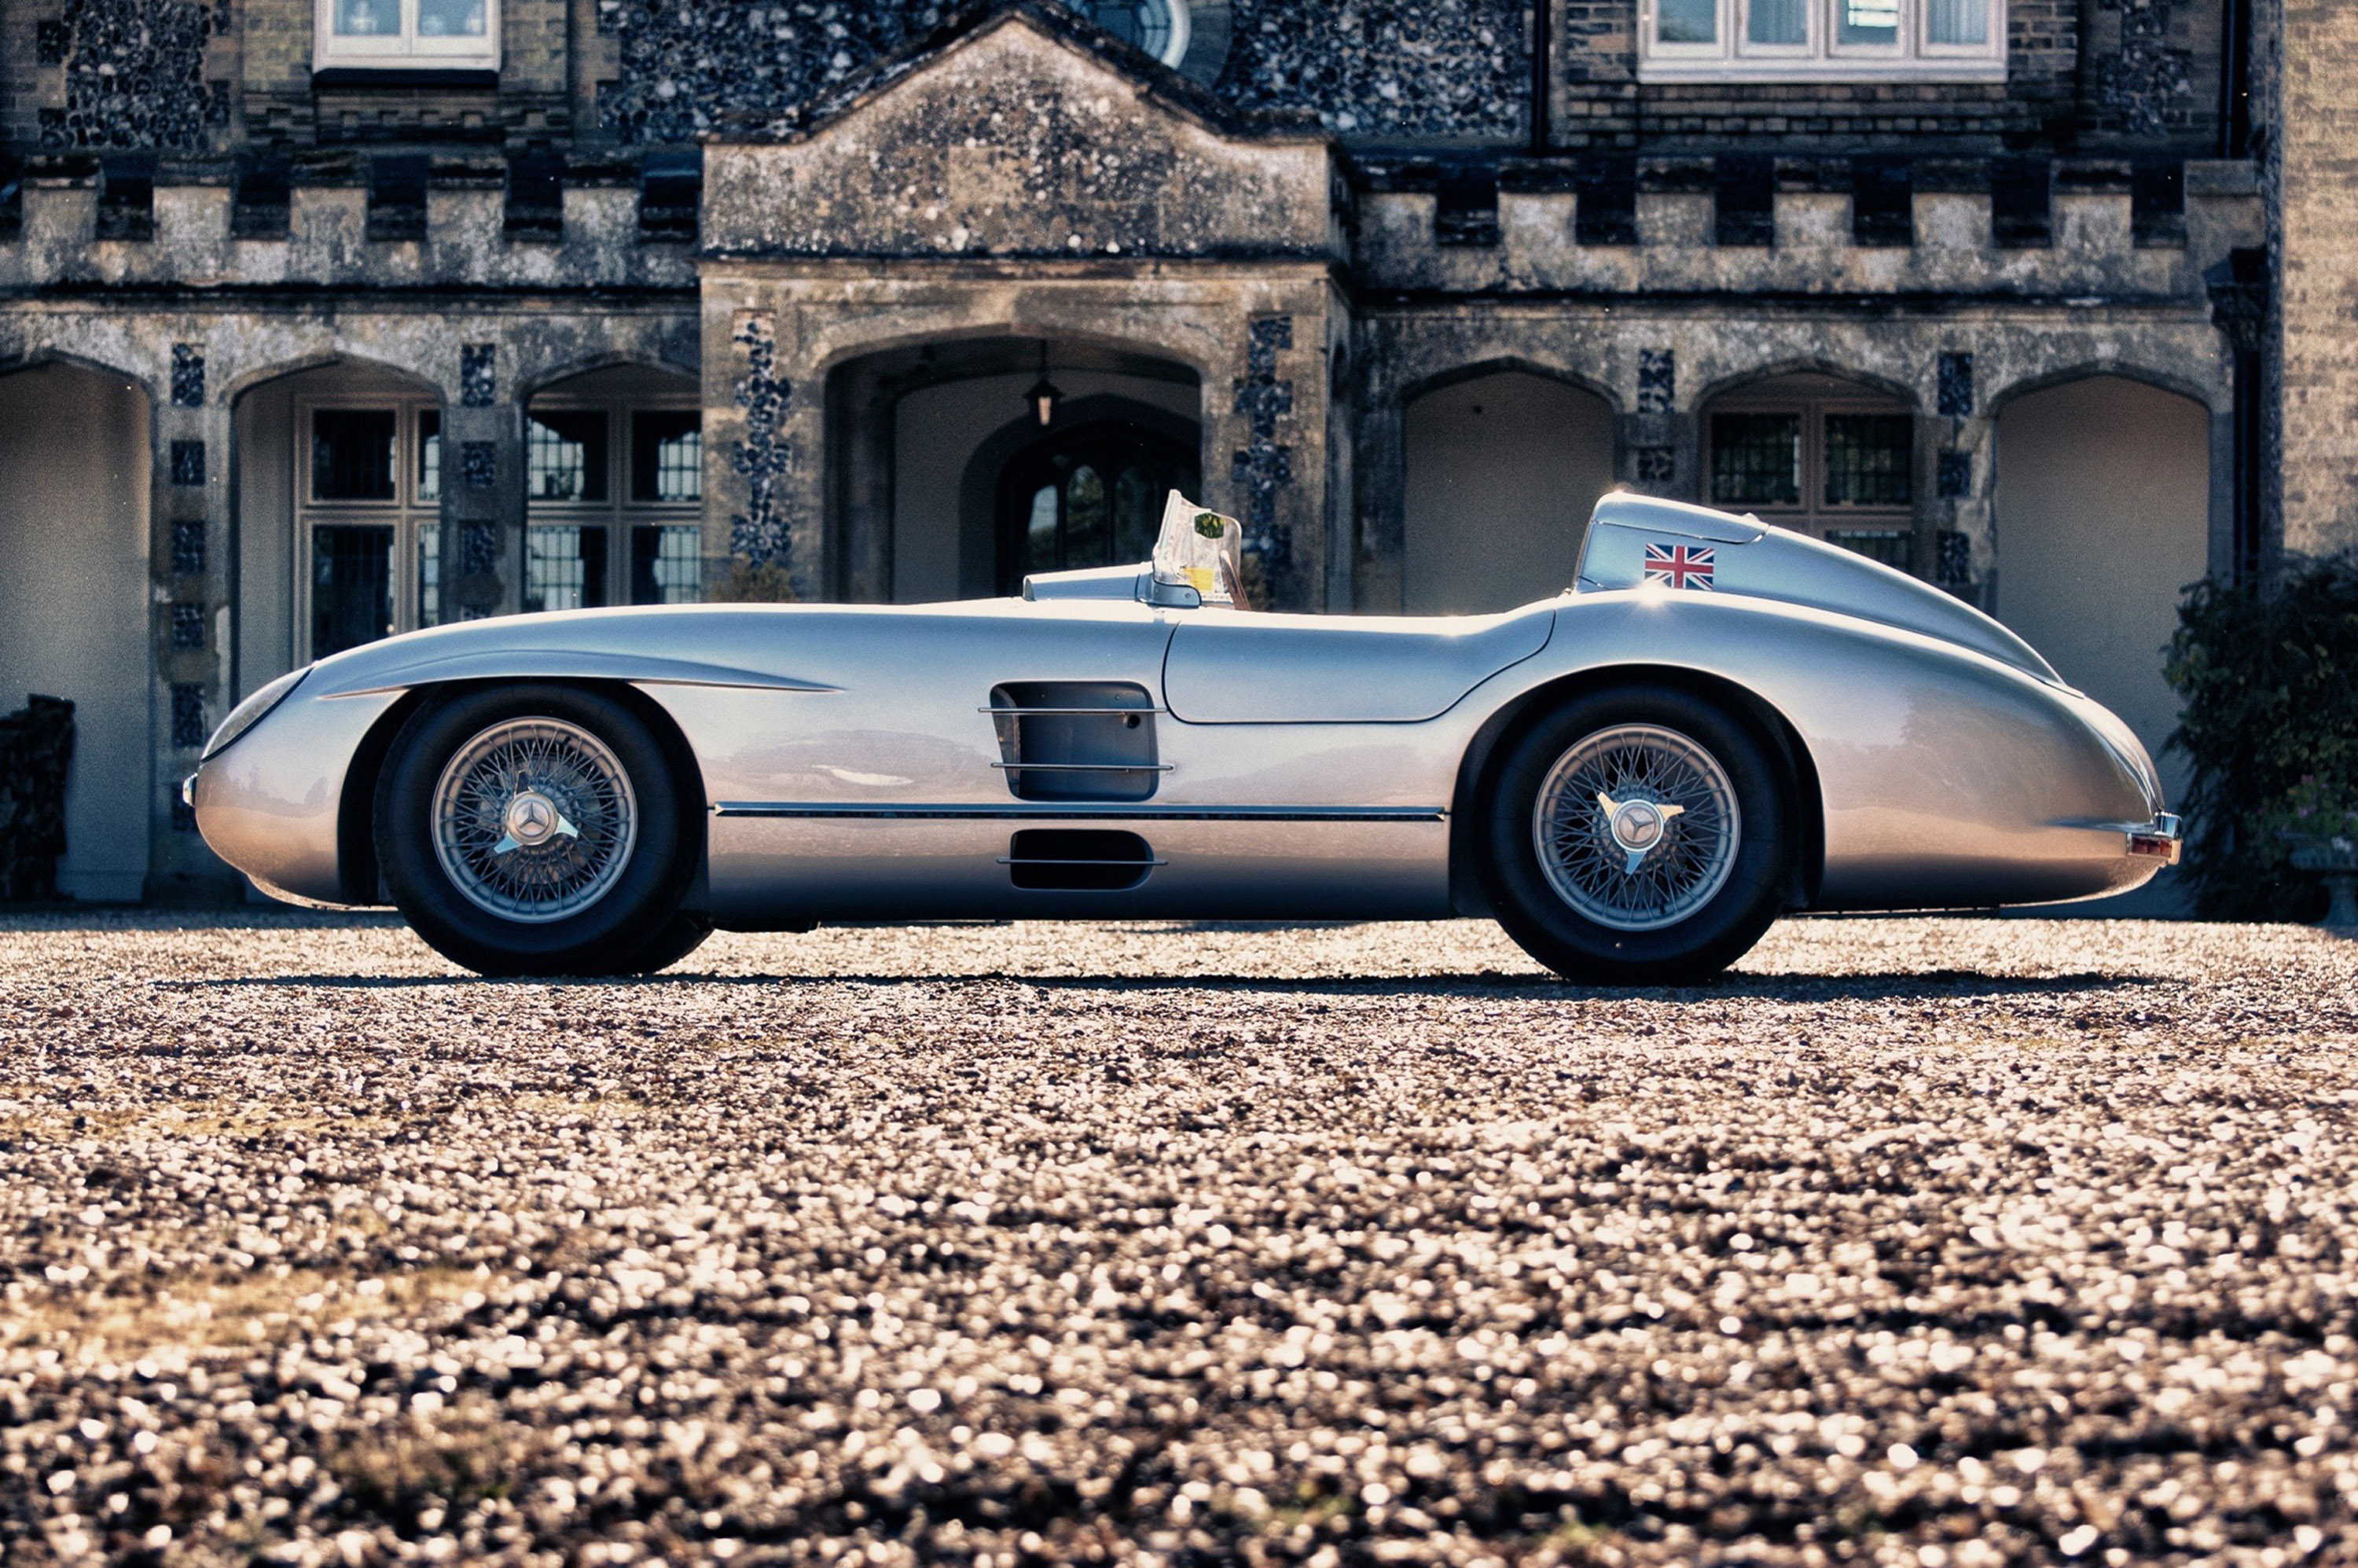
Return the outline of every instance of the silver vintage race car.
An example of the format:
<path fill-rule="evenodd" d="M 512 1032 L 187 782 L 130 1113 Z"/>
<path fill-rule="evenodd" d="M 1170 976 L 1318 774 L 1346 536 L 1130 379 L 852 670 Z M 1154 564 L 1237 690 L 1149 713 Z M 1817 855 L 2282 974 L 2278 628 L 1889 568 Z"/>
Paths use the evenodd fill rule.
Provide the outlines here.
<path fill-rule="evenodd" d="M 1016 918 L 1417 919 L 1492 915 L 1541 963 L 1583 982 L 1638 984 L 1691 981 L 1731 963 L 1785 910 L 1946 910 L 2081 899 L 2134 889 L 2179 855 L 2153 764 L 2130 730 L 1995 621 L 1900 572 L 1750 518 L 1617 493 L 1596 506 L 1572 590 L 1502 615 L 1420 618 L 1259 613 L 1237 606 L 1233 520 L 1193 514 L 1218 557 L 1033 576 L 1020 598 L 903 607 L 711 605 L 581 611 L 468 622 L 382 641 L 317 663 L 261 688 L 222 723 L 185 789 L 208 844 L 274 896 L 331 906 L 395 905 L 442 954 L 485 974 L 650 973 L 679 960 L 712 930 L 804 930 L 819 922 Z M 1164 539 L 1191 543 L 1178 497 Z"/>

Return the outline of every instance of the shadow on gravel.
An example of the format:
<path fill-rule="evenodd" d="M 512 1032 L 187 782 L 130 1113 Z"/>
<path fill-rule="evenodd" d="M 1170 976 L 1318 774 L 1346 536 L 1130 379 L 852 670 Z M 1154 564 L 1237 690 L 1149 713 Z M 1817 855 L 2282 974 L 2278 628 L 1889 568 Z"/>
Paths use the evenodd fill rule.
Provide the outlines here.
<path fill-rule="evenodd" d="M 763 987 L 817 983 L 891 988 L 984 982 L 1021 984 L 1045 990 L 1124 994 L 1177 989 L 1382 998 L 1516 996 L 1537 1000 L 1586 998 L 1694 1002 L 1742 1000 L 1814 1001 L 1835 1000 L 1895 1000 L 1974 996 L 2071 995 L 2168 983 L 2152 977 L 2085 973 L 2044 977 L 2003 977 L 1948 969 L 1900 975 L 1734 974 L 1701 986 L 1659 989 L 1584 987 L 1546 976 L 1479 973 L 1390 978 L 1354 978 L 1216 975 L 1046 976 L 996 970 L 948 974 L 826 973 L 808 976 L 681 973 L 613 979 L 487 979 L 471 976 L 374 976 L 314 974 L 149 982 L 164 989 L 382 989 L 521 986 L 611 989 L 707 986 Z"/>

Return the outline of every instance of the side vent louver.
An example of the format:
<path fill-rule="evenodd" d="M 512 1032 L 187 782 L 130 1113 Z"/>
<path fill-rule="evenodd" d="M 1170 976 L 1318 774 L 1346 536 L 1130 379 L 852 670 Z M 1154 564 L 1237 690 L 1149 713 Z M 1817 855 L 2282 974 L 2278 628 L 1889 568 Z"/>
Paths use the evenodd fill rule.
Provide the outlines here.
<path fill-rule="evenodd" d="M 1027 801 L 1137 802 L 1152 798 L 1167 766 L 1158 761 L 1155 721 L 1161 711 L 1144 687 L 1129 682 L 1032 682 L 994 686 L 987 713 L 992 717 L 1001 755 L 993 766 L 1002 772 L 1014 796 Z"/>

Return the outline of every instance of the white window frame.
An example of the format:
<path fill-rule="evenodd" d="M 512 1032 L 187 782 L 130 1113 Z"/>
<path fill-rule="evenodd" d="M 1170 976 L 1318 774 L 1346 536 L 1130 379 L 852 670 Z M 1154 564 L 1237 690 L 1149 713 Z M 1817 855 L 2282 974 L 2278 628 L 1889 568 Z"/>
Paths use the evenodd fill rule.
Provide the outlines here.
<path fill-rule="evenodd" d="M 294 485 L 296 532 L 294 555 L 295 656 L 297 665 L 311 662 L 314 527 L 343 524 L 390 526 L 393 530 L 390 591 L 394 622 L 387 636 L 412 631 L 426 623 L 418 600 L 421 584 L 419 535 L 441 525 L 441 501 L 421 495 L 419 416 L 441 414 L 441 402 L 428 395 L 331 395 L 297 400 Z M 324 411 L 392 412 L 395 415 L 395 496 L 389 500 L 313 499 L 314 414 Z"/>
<path fill-rule="evenodd" d="M 1886 46 L 1840 44 L 1837 8 L 1844 0 L 1808 0 L 1806 46 L 1753 44 L 1748 41 L 1750 0 L 1718 0 L 1715 43 L 1660 43 L 1655 36 L 1660 0 L 1639 0 L 1639 80 L 1650 83 L 1835 82 L 1892 81 L 2003 83 L 2006 77 L 2006 0 L 1986 0 L 1985 39 L 1979 45 L 1934 45 L 1928 41 L 1929 8 L 1924 0 L 1898 0 L 1898 23 L 1895 43 Z"/>
<path fill-rule="evenodd" d="M 383 0 L 398 5 L 402 26 L 396 35 L 340 36 L 334 30 L 336 0 L 315 0 L 314 70 L 498 70 L 501 62 L 502 0 L 486 0 L 485 33 L 481 37 L 424 37 L 417 32 L 419 0 Z"/>
<path fill-rule="evenodd" d="M 1803 6 L 1804 38 L 1800 44 L 1757 44 L 1750 39 L 1751 13 L 1755 0 L 1736 0 L 1729 8 L 1732 31 L 1728 46 L 1745 60 L 1812 62 L 1823 52 L 1823 31 L 1825 19 L 1824 6 L 1817 0 L 1807 0 Z"/>
<path fill-rule="evenodd" d="M 630 605 L 633 530 L 634 526 L 701 526 L 703 501 L 638 501 L 632 498 L 633 419 L 640 413 L 701 413 L 701 405 L 692 392 L 605 398 L 546 393 L 530 399 L 526 416 L 544 412 L 601 413 L 605 421 L 605 501 L 556 501 L 533 498 L 529 489 L 529 427 L 524 453 L 526 530 L 535 525 L 600 526 L 607 533 L 606 606 Z"/>

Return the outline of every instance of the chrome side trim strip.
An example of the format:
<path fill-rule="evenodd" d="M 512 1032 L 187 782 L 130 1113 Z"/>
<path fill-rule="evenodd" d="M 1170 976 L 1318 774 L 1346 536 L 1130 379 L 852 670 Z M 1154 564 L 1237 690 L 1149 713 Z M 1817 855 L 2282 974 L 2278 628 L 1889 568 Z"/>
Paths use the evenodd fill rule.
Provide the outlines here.
<path fill-rule="evenodd" d="M 976 709 L 979 713 L 998 717 L 1020 718 L 1035 717 L 1098 717 L 1169 714 L 1168 708 L 1152 707 L 1050 708 L 985 707 Z"/>
<path fill-rule="evenodd" d="M 1070 820 L 1431 823 L 1447 820 L 1445 808 L 1241 806 L 1127 806 L 1069 803 L 1043 803 L 1036 805 L 945 805 L 864 806 L 833 803 L 721 801 L 709 808 L 716 817 L 1018 820 L 1025 819 Z"/>
<path fill-rule="evenodd" d="M 1174 771 L 1174 764 L 1137 762 L 1124 763 L 1067 763 L 1006 762 L 994 762 L 989 764 L 992 769 L 1011 772 L 1076 773 L 1162 773 Z"/>

